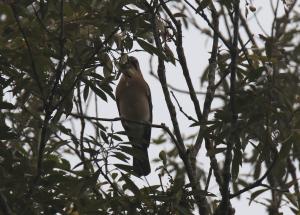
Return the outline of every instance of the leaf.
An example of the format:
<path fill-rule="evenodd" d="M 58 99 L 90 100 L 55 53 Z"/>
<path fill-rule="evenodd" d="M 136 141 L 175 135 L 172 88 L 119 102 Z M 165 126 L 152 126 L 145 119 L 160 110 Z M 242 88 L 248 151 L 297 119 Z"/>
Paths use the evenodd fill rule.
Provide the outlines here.
<path fill-rule="evenodd" d="M 220 147 L 222 148 L 217 148 L 208 150 L 206 155 L 210 157 L 211 156 L 213 156 L 220 153 L 224 152 L 227 148 L 228 147 Z"/>
<path fill-rule="evenodd" d="M 294 194 L 285 192 L 283 193 L 284 195 L 289 201 L 292 205 L 298 208 L 299 206 L 297 202 L 297 194 L 296 193 Z"/>
<path fill-rule="evenodd" d="M 100 61 L 103 65 L 103 69 L 104 77 L 109 77 L 111 74 L 113 70 L 113 64 L 108 54 L 106 53 L 101 53 L 100 56 Z"/>
<path fill-rule="evenodd" d="M 84 101 L 86 101 L 88 97 L 89 93 L 89 86 L 86 84 L 83 91 L 83 95 Z"/>
<path fill-rule="evenodd" d="M 121 180 L 122 178 L 125 182 L 126 187 L 125 185 L 125 187 L 134 193 L 136 195 L 137 199 L 141 194 L 139 189 L 131 179 L 126 175 L 122 173 L 122 177 Z M 123 187 L 124 189 L 124 186 Z"/>
<path fill-rule="evenodd" d="M 118 152 L 113 152 L 113 155 L 111 156 L 115 157 L 120 160 L 124 162 L 128 162 L 129 158 L 130 157 L 127 157 L 124 153 Z"/>
<path fill-rule="evenodd" d="M 122 170 L 128 173 L 131 173 L 133 171 L 132 166 L 121 164 L 115 164 L 113 165 L 117 167 L 117 168 Z"/>
<path fill-rule="evenodd" d="M 211 2 L 211 0 L 202 0 L 199 4 L 199 6 L 196 11 L 199 12 L 203 10 L 207 7 L 208 7 Z"/>
<path fill-rule="evenodd" d="M 16 108 L 13 104 L 6 102 L 2 101 L 4 102 L 0 102 L 0 109 L 11 109 L 9 110 L 14 109 Z"/>
<path fill-rule="evenodd" d="M 266 188 L 264 189 L 258 190 L 252 193 L 250 198 L 249 205 L 250 205 L 253 200 L 258 197 L 258 196 L 266 191 L 270 190 Z"/>
<path fill-rule="evenodd" d="M 107 97 L 105 93 L 94 85 L 94 83 L 89 80 L 85 79 L 82 79 L 82 81 L 88 85 L 93 91 L 96 95 L 97 95 L 103 100 L 107 102 Z"/>
<path fill-rule="evenodd" d="M 176 60 L 172 51 L 167 44 L 165 44 L 164 49 L 168 62 L 169 61 L 174 65 L 176 66 Z"/>
<path fill-rule="evenodd" d="M 138 44 L 147 52 L 151 54 L 151 55 L 154 54 L 163 59 L 166 60 L 166 56 L 164 54 L 151 44 L 143 40 L 139 39 L 137 39 Z"/>
<path fill-rule="evenodd" d="M 166 158 L 166 154 L 164 150 L 162 150 L 161 152 L 160 150 L 159 157 L 163 162 L 163 164 L 165 167 L 167 162 Z"/>
<path fill-rule="evenodd" d="M 67 116 L 72 112 L 73 106 L 73 89 L 72 92 L 68 94 L 63 103 L 63 107 L 65 111 L 66 116 Z"/>
<path fill-rule="evenodd" d="M 100 133 L 101 138 L 103 139 L 105 143 L 108 143 L 109 142 L 107 136 L 105 132 L 101 130 Z"/>
<path fill-rule="evenodd" d="M 109 138 L 110 137 L 115 140 L 119 141 L 123 141 L 121 140 L 123 139 L 118 136 L 114 134 L 109 134 Z"/>
<path fill-rule="evenodd" d="M 176 17 L 186 17 L 184 18 L 188 17 L 183 13 L 174 13 L 173 16 Z"/>

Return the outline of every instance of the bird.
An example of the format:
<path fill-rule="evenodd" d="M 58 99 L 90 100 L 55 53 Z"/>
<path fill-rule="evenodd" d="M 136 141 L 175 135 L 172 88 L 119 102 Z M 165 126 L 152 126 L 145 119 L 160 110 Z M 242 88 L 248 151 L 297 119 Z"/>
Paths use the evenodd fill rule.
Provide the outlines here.
<path fill-rule="evenodd" d="M 133 154 L 133 172 L 139 177 L 148 175 L 151 171 L 148 153 L 148 148 L 150 143 L 152 118 L 152 109 L 151 92 L 149 87 L 143 76 L 137 59 L 133 56 L 129 56 L 126 63 L 119 69 L 122 74 L 120 80 L 116 88 L 116 101 L 122 125 L 132 146 Z"/>

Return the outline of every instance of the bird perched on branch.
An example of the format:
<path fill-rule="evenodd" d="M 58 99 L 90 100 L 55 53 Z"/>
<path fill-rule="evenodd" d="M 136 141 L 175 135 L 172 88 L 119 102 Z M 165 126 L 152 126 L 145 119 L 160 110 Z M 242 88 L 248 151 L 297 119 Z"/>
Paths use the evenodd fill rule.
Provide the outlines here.
<path fill-rule="evenodd" d="M 151 133 L 152 113 L 152 106 L 150 88 L 144 79 L 137 58 L 130 56 L 132 57 L 128 57 L 127 63 L 121 67 L 120 71 L 122 75 L 116 89 L 116 100 L 120 117 L 123 118 L 122 123 L 130 142 L 131 142 L 133 151 L 133 170 L 137 176 L 147 176 L 151 171 L 148 154 L 148 149 L 150 141 Z"/>

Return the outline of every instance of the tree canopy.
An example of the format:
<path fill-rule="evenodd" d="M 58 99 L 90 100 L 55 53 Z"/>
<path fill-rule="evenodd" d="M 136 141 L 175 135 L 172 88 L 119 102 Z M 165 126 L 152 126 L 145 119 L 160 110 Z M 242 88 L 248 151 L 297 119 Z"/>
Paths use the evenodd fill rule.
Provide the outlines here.
<path fill-rule="evenodd" d="M 181 214 L 219 215 L 242 214 L 231 201 L 251 192 L 249 203 L 264 205 L 269 215 L 283 214 L 282 206 L 286 206 L 291 214 L 300 214 L 299 172 L 300 144 L 300 126 L 299 43 L 299 15 L 297 0 L 269 0 L 272 13 L 270 29 L 263 28 L 256 14 L 260 8 L 256 8 L 255 1 L 227 0 L 223 1 L 205 0 L 88 0 L 22 1 L 9 0 L 0 2 L 0 214 L 10 215 L 17 214 Z M 113 89 L 118 80 L 120 67 L 125 63 L 128 56 L 142 51 L 149 54 L 149 68 L 161 87 L 171 124 L 155 122 L 150 126 L 161 129 L 161 135 L 153 137 L 152 144 L 169 144 L 169 150 L 159 152 L 159 160 L 154 160 L 159 166 L 155 171 L 161 180 L 157 185 L 145 179 L 147 186 L 139 187 L 135 182 L 136 177 L 129 162 L 133 153 L 123 131 L 115 131 L 110 125 L 122 119 L 118 118 L 99 118 L 98 101 L 110 101 L 115 99 Z M 188 65 L 183 38 L 192 27 L 203 35 L 199 39 L 207 39 L 211 47 L 205 70 L 195 76 Z M 186 89 L 179 89 L 168 83 L 166 64 L 174 64 L 184 76 L 178 81 L 186 83 Z M 174 94 L 183 94 L 193 106 L 194 112 L 186 112 Z M 204 151 L 210 162 L 208 170 L 199 164 L 199 151 Z M 190 122 L 190 127 L 185 127 L 178 119 L 178 114 L 183 114 Z M 199 78 L 203 92 L 198 91 L 199 87 L 193 84 L 194 78 Z M 183 134 L 190 128 L 197 128 L 197 132 L 189 136 Z M 253 32 L 251 20 L 261 27 L 259 32 Z M 250 167 L 248 175 L 240 174 L 240 169 L 246 166 Z M 94 109 L 94 115 L 87 115 L 87 109 Z M 74 166 L 69 159 L 78 161 Z M 92 127 L 94 131 L 87 131 L 86 127 Z M 212 184 L 217 188 L 213 193 Z"/>

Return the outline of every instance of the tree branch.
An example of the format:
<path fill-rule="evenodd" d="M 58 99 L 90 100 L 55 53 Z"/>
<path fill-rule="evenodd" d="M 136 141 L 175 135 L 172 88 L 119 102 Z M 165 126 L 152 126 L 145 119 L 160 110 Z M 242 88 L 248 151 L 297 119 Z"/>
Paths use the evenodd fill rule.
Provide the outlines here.
<path fill-rule="evenodd" d="M 170 95 L 167 84 L 165 72 L 165 67 L 163 59 L 158 57 L 158 76 L 161 84 L 165 99 L 169 112 L 173 126 L 175 135 L 178 142 L 177 148 L 179 153 L 179 155 L 183 162 L 185 166 L 188 177 L 191 184 L 192 190 L 193 195 L 196 201 L 196 203 L 199 209 L 199 213 L 202 215 L 208 215 L 208 204 L 206 198 L 201 193 L 201 188 L 196 176 L 196 172 L 192 166 L 185 147 L 181 134 L 176 115 L 176 111 L 174 106 L 171 100 Z M 148 8 L 149 12 L 152 16 L 153 31 L 155 44 L 159 51 L 163 51 L 162 45 L 159 34 L 157 25 L 156 14 L 152 7 L 145 0 L 144 2 L 146 7 Z M 157 4 L 157 0 L 153 3 Z"/>
<path fill-rule="evenodd" d="M 184 111 L 177 99 L 174 94 L 173 91 L 170 91 L 170 92 L 174 99 L 181 113 L 185 116 L 186 116 L 187 119 L 197 123 L 198 121 L 191 116 L 189 115 L 185 112 Z"/>
<path fill-rule="evenodd" d="M 230 70 L 230 98 L 231 120 L 231 131 L 230 138 L 227 144 L 227 149 L 226 149 L 224 166 L 223 173 L 223 184 L 221 188 L 221 192 L 222 198 L 220 206 L 221 211 L 225 215 L 229 215 L 230 203 L 230 189 L 229 187 L 231 179 L 231 172 L 230 170 L 232 162 L 232 151 L 234 146 L 238 139 L 236 131 L 237 115 L 235 104 L 235 99 L 236 89 L 235 85 L 236 80 L 237 60 L 238 53 L 239 21 L 239 0 L 234 0 L 234 11 L 233 30 L 233 34 L 232 49 L 230 49 L 231 59 Z"/>
<path fill-rule="evenodd" d="M 164 0 L 160 0 L 160 2 L 163 8 L 166 12 L 174 24 L 176 28 L 176 40 L 175 44 L 178 57 L 183 73 L 184 76 L 189 90 L 189 94 L 192 101 L 193 102 L 198 121 L 201 121 L 202 115 L 200 105 L 197 97 L 195 93 L 194 87 L 190 77 L 189 69 L 188 68 L 184 51 L 183 47 L 182 34 L 182 29 L 180 21 L 176 20 L 172 13 L 165 3 Z"/>

